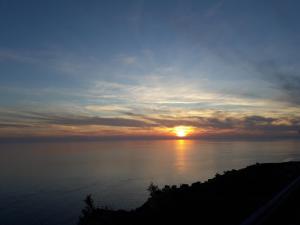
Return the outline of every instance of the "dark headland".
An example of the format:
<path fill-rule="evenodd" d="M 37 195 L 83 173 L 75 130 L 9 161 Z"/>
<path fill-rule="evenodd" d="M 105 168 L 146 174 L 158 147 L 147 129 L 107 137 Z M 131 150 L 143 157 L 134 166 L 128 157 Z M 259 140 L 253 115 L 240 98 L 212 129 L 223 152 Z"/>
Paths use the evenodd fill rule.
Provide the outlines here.
<path fill-rule="evenodd" d="M 132 225 L 155 224 L 189 224 L 208 225 L 212 224 L 225 225 L 234 225 L 238 224 L 249 225 L 263 225 L 278 224 L 282 225 L 295 224 L 300 224 L 300 189 L 299 185 L 300 167 L 300 162 L 287 162 L 283 163 L 275 163 L 257 164 L 238 170 L 225 171 L 222 175 L 218 174 L 213 178 L 203 183 L 197 182 L 190 185 L 184 184 L 178 187 L 174 186 L 166 186 L 161 189 L 154 185 L 149 186 L 150 195 L 147 201 L 141 206 L 136 209 L 129 211 L 100 208 L 95 207 L 90 196 L 86 198 L 86 205 L 79 220 L 79 225 L 120 225 L 128 224 Z"/>

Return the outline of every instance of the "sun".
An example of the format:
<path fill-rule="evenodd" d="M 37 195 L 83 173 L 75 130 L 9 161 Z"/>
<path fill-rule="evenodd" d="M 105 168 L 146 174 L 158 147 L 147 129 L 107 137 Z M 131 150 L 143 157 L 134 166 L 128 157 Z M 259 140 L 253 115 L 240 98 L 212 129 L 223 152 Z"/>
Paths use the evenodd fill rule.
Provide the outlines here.
<path fill-rule="evenodd" d="M 186 132 L 183 130 L 178 130 L 176 133 L 177 136 L 180 137 L 185 137 L 186 136 Z"/>
<path fill-rule="evenodd" d="M 178 127 L 174 127 L 173 131 L 177 137 L 182 138 L 186 137 L 187 136 L 189 135 L 192 130 L 192 128 L 191 127 L 183 126 L 176 126 Z"/>

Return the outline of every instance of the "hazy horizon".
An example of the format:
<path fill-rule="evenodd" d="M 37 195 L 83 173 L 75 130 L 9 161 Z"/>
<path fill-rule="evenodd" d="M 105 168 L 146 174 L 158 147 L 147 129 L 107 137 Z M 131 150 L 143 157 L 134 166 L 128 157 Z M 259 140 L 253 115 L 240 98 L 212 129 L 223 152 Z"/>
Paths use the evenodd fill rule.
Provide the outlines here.
<path fill-rule="evenodd" d="M 290 141 L 288 140 L 295 141 L 300 140 L 300 136 L 285 136 L 279 135 L 281 136 L 222 136 L 224 137 L 218 136 L 215 137 L 211 136 L 206 137 L 200 136 L 195 136 L 189 137 L 179 138 L 175 136 L 135 136 L 137 137 L 131 136 L 104 136 L 106 137 L 98 136 L 68 136 L 54 137 L 56 136 L 48 137 L 0 137 L 0 144 L 27 143 L 53 143 L 58 142 L 56 143 L 63 142 L 89 142 L 124 141 L 157 141 L 180 140 L 211 141 L 217 141 L 215 142 L 230 141 L 236 142 L 243 141 L 268 141 L 266 142 L 273 141 Z"/>

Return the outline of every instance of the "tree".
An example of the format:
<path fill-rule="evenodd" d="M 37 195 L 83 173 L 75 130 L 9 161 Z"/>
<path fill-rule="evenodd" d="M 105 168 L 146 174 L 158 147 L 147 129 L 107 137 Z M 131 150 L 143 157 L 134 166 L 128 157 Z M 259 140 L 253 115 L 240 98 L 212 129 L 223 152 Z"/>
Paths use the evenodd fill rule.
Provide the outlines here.
<path fill-rule="evenodd" d="M 157 185 L 155 185 L 151 182 L 147 190 L 149 191 L 151 197 L 154 197 L 157 193 L 158 192 L 160 191 Z"/>

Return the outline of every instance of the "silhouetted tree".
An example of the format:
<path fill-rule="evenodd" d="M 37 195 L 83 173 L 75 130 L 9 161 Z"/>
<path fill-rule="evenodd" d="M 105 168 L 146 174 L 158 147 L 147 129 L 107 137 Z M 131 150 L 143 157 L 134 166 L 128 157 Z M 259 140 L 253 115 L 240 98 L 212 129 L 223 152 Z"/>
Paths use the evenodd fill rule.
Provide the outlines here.
<path fill-rule="evenodd" d="M 84 201 L 86 205 L 85 204 L 85 208 L 82 211 L 82 216 L 80 216 L 78 225 L 85 224 L 94 224 L 96 219 L 95 217 L 96 213 L 96 206 L 95 208 L 94 202 L 91 195 L 89 194 Z"/>
<path fill-rule="evenodd" d="M 157 185 L 155 185 L 151 182 L 147 190 L 149 191 L 151 197 L 153 197 L 160 191 Z"/>

